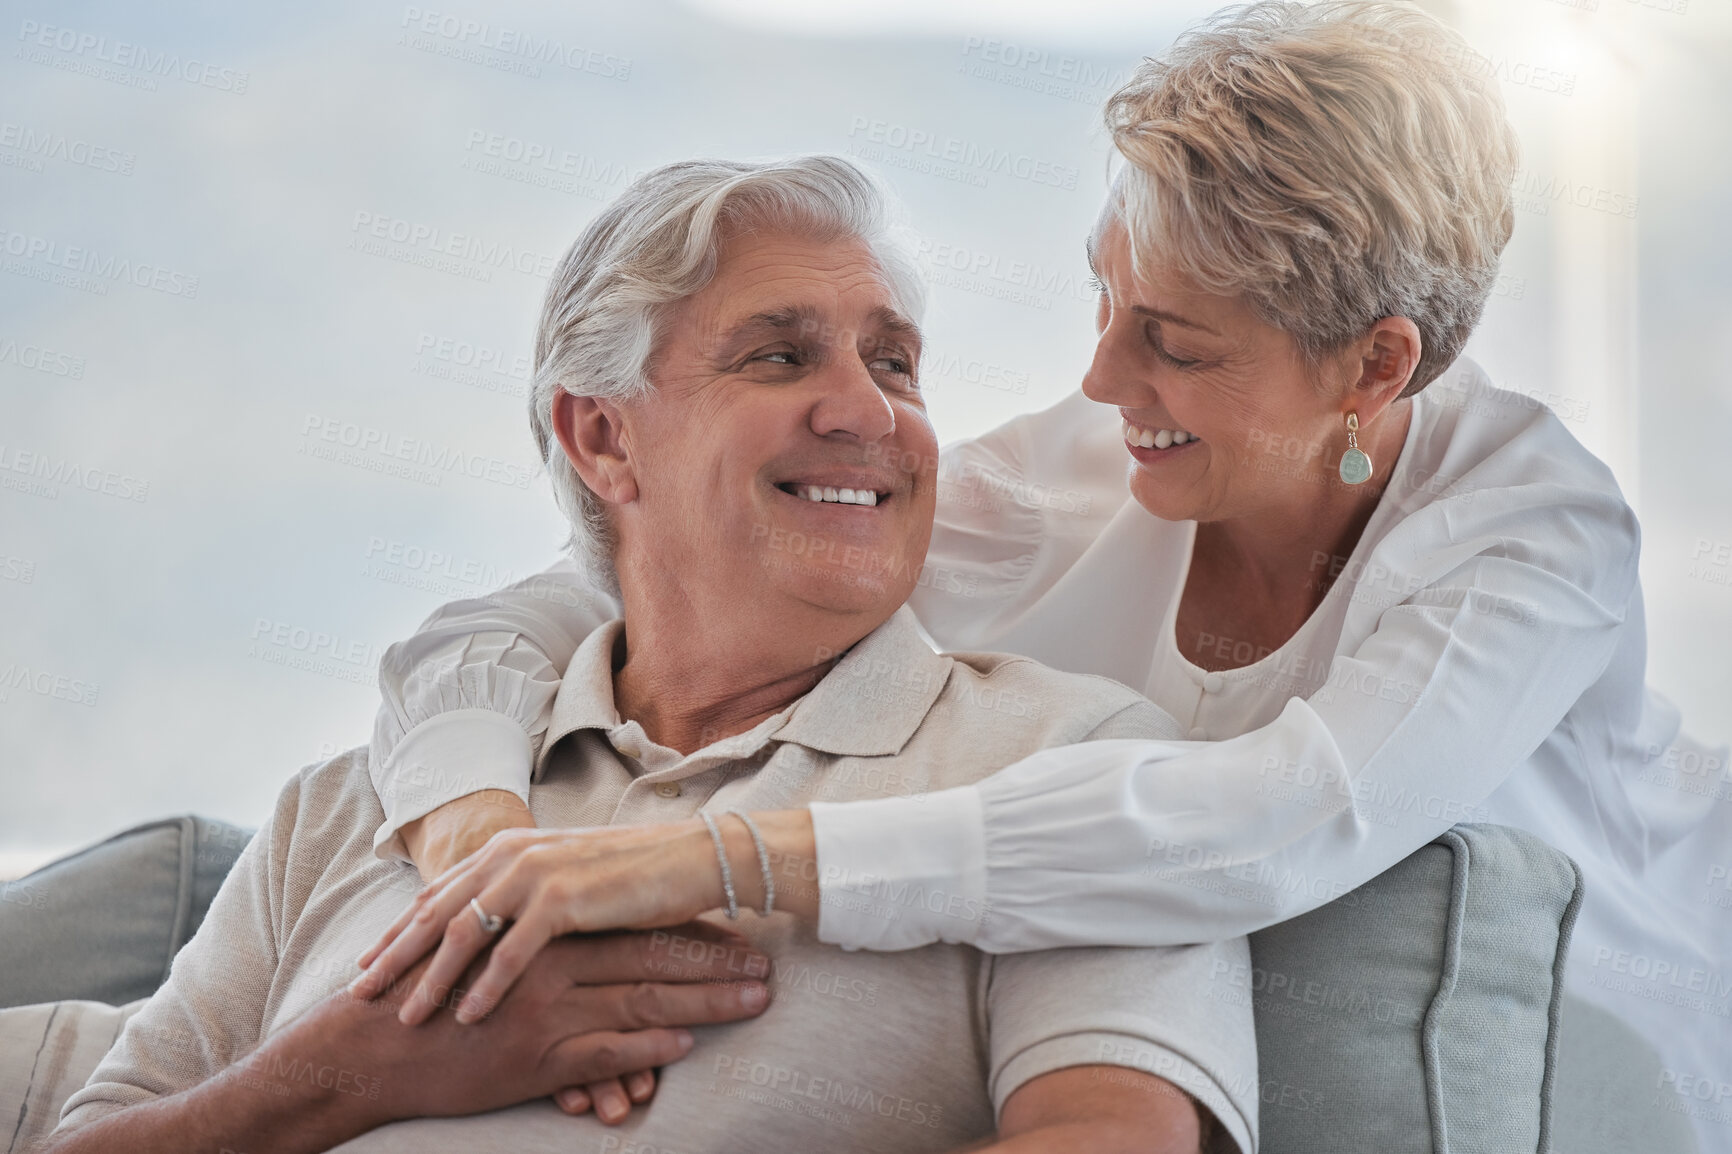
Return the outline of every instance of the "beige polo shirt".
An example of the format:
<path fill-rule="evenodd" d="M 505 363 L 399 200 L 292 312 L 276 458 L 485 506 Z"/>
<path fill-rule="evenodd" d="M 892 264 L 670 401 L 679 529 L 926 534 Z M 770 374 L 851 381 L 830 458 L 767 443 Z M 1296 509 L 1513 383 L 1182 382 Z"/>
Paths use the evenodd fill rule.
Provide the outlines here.
<path fill-rule="evenodd" d="M 1259 1088 L 1250 1008 L 1210 995 L 1214 978 L 1249 962 L 1244 938 L 1199 947 L 1066 949 L 997 957 L 950 943 L 895 953 L 848 952 L 821 943 L 790 916 L 743 914 L 739 926 L 773 961 L 773 1005 L 756 1020 L 698 1030 L 694 1052 L 665 1070 L 656 1100 L 617 1128 L 560 1113 L 547 1099 L 472 1118 L 415 1120 L 378 1129 L 340 1148 L 346 1151 L 572 1151 L 584 1154 L 695 1154 L 700 1151 L 943 1151 L 990 1136 L 1003 1101 L 1027 1080 L 1064 1067 L 1099 1064 L 1154 1072 L 1190 1092 L 1219 1119 L 1217 1150 L 1252 1151 Z M 670 822 L 703 810 L 795 808 L 812 802 L 916 794 L 972 782 L 1038 749 L 1090 739 L 1174 737 L 1171 719 L 1131 690 L 1107 679 L 1056 672 L 1020 656 L 933 654 L 906 608 L 850 650 L 813 691 L 761 725 L 686 756 L 652 744 L 637 723 L 618 720 L 611 683 L 620 622 L 596 630 L 574 656 L 558 696 L 531 806 L 542 828 Z M 420 889 L 413 867 L 374 856 L 371 837 L 383 817 L 359 749 L 301 772 L 284 789 L 272 818 L 243 854 L 192 942 L 176 957 L 169 981 L 129 1023 L 86 1087 L 66 1102 L 63 1128 L 187 1088 L 213 1075 L 355 976 L 354 961 Z M 992 916 L 944 894 L 863 890 L 862 901 L 916 902 L 963 919 Z"/>

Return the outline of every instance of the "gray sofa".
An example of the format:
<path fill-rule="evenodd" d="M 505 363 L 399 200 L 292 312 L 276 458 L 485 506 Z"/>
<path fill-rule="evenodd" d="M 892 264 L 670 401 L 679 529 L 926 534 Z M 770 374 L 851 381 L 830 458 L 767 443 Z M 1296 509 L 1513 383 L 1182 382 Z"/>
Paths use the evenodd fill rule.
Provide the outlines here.
<path fill-rule="evenodd" d="M 1527 834 L 1500 826 L 1463 824 L 1355 892 L 1306 915 L 1253 935 L 1251 969 L 1217 974 L 1207 997 L 1253 1003 L 1259 1034 L 1262 1154 L 1461 1154 L 1484 1151 L 1685 1154 L 1695 1149 L 1686 1124 L 1654 1106 L 1644 1092 L 1660 1065 L 1652 1051 L 1615 1018 L 1561 995 L 1562 966 L 1582 884 L 1571 860 Z M 16 1121 L 8 1151 L 51 1129 L 60 1102 L 99 1056 L 104 1029 L 117 1034 L 126 1012 L 85 1004 L 86 1027 L 73 1035 L 65 999 L 119 1006 L 147 996 L 162 982 L 174 953 L 191 935 L 250 832 L 209 819 L 186 817 L 137 827 L 9 884 L 0 905 L 0 1005 L 20 1008 L 0 1011 L 0 1118 Z M 27 1065 L 24 1052 L 55 1055 L 52 1080 L 39 1057 Z"/>
<path fill-rule="evenodd" d="M 220 885 L 254 832 L 219 821 L 186 815 L 140 825 L 49 864 L 16 882 L 4 883 L 0 912 L 0 1007 L 76 999 L 119 1005 L 150 996 L 167 977 L 171 959 L 197 930 Z"/>

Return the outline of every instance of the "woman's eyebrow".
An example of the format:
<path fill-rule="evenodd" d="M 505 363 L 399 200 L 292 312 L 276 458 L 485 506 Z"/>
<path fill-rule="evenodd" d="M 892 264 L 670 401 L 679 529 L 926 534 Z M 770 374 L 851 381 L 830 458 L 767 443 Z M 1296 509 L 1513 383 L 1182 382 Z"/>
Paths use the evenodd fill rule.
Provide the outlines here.
<path fill-rule="evenodd" d="M 1221 335 L 1217 331 L 1205 325 L 1168 311 L 1142 306 L 1132 306 L 1131 312 L 1182 327 L 1193 329 L 1218 337 Z"/>

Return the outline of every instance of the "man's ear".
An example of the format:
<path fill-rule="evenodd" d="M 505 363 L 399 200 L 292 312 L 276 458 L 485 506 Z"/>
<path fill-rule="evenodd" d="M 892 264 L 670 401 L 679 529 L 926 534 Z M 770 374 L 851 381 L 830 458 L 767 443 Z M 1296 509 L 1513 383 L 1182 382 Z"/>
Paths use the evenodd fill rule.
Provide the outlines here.
<path fill-rule="evenodd" d="M 1359 377 L 1344 400 L 1344 411 L 1350 409 L 1357 412 L 1362 426 L 1368 425 L 1398 398 L 1418 368 L 1422 350 L 1422 340 L 1416 324 L 1408 317 L 1392 316 L 1377 320 L 1357 345 Z"/>
<path fill-rule="evenodd" d="M 561 389 L 554 397 L 551 416 L 554 433 L 577 474 L 600 499 L 610 504 L 624 504 L 635 500 L 638 494 L 635 471 L 622 413 L 614 402 L 594 397 L 573 395 Z"/>

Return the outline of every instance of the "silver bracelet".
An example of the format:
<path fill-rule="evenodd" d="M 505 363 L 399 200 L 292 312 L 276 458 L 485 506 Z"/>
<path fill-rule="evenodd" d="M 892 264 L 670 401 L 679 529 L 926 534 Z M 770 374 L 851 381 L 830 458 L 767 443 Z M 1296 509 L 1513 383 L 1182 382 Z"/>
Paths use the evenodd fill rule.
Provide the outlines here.
<path fill-rule="evenodd" d="M 775 888 L 766 844 L 755 822 L 743 811 L 736 809 L 728 809 L 724 813 L 737 817 L 744 823 L 750 834 L 755 845 L 761 870 L 765 896 L 762 916 L 769 917 L 774 909 Z"/>
<path fill-rule="evenodd" d="M 700 810 L 698 815 L 706 826 L 714 843 L 719 863 L 724 891 L 727 901 L 727 917 L 732 920 L 738 920 L 739 913 L 734 886 L 722 836 L 713 817 L 706 812 Z"/>

